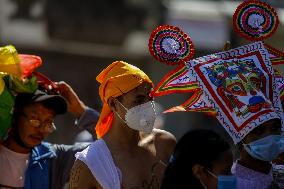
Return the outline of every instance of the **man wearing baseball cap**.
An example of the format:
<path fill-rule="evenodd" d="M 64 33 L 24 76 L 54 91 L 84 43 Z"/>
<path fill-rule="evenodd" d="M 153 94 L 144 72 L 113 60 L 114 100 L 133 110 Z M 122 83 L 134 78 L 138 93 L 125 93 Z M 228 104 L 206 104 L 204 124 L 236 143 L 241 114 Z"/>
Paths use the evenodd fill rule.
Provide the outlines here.
<path fill-rule="evenodd" d="M 92 121 L 96 121 L 98 119 L 93 119 L 86 122 L 87 117 L 92 113 L 92 118 L 98 117 L 95 111 L 87 108 L 80 100 L 70 86 L 64 82 L 60 82 L 58 86 L 61 93 L 65 98 L 57 94 L 50 94 L 41 90 L 37 90 L 33 93 L 20 93 L 16 96 L 13 114 L 12 126 L 7 138 L 0 146 L 0 165 L 1 169 L 0 176 L 0 188 L 21 188 L 36 189 L 40 188 L 45 189 L 53 188 L 54 189 L 61 189 L 69 180 L 69 173 L 74 161 L 74 154 L 78 151 L 80 151 L 86 147 L 86 145 L 78 144 L 75 146 L 60 145 L 43 142 L 43 140 L 56 130 L 54 122 L 55 116 L 66 113 L 67 109 L 78 118 L 80 117 L 79 126 L 83 124 L 87 125 L 91 125 Z"/>

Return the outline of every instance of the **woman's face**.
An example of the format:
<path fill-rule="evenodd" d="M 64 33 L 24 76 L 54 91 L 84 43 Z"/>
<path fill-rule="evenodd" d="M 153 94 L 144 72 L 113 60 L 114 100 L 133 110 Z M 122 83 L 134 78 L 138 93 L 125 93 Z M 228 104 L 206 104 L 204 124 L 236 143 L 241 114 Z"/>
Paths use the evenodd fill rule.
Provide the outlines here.
<path fill-rule="evenodd" d="M 233 162 L 233 155 L 230 149 L 221 154 L 219 159 L 212 162 L 212 169 L 210 170 L 206 170 L 204 167 L 204 175 L 202 180 L 203 184 L 207 186 L 208 189 L 217 189 L 218 187 L 218 179 L 217 177 L 221 175 L 225 175 L 227 176 L 231 175 L 231 169 Z"/>

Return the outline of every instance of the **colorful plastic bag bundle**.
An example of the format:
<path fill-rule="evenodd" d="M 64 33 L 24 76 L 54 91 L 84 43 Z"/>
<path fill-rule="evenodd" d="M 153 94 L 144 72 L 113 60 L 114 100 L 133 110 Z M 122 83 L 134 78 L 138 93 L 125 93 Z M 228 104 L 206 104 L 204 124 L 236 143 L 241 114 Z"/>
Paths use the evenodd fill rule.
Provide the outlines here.
<path fill-rule="evenodd" d="M 37 56 L 31 55 L 19 55 L 16 50 L 13 46 L 7 46 L 3 47 L 0 47 L 0 140 L 4 139 L 12 123 L 12 119 L 14 103 L 15 97 L 17 93 L 33 93 L 37 88 L 37 84 L 36 77 L 32 75 L 33 71 L 42 64 L 41 58 Z"/>

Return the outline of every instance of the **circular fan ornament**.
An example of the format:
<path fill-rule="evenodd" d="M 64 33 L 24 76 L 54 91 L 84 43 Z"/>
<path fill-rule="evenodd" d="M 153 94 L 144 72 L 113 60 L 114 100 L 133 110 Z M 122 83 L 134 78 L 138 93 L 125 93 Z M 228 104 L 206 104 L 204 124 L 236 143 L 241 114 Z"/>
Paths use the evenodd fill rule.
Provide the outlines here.
<path fill-rule="evenodd" d="M 256 0 L 247 0 L 238 6 L 237 9 L 234 14 L 233 19 L 233 24 L 235 31 L 245 38 L 252 41 L 260 41 L 264 39 L 269 38 L 276 30 L 278 26 L 279 22 L 277 14 L 274 8 L 272 7 L 268 4 L 267 3 Z"/>
<path fill-rule="evenodd" d="M 155 29 L 152 33 L 150 37 L 148 45 L 149 49 L 150 52 L 153 57 L 160 62 L 165 63 L 171 65 L 177 65 L 185 62 L 192 58 L 194 54 L 195 50 L 192 42 L 188 35 L 183 32 L 180 28 L 174 26 L 166 25 L 162 25 Z"/>

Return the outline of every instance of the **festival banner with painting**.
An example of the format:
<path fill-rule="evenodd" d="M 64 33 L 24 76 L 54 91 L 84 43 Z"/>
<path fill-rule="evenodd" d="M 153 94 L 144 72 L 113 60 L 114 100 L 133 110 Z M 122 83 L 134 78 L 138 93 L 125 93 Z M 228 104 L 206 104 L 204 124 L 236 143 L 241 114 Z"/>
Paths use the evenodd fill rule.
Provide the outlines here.
<path fill-rule="evenodd" d="M 203 57 L 192 60 L 187 63 L 187 67 L 195 73 L 195 75 L 201 87 L 204 91 L 208 100 L 217 113 L 217 118 L 231 136 L 235 143 L 239 142 L 245 135 L 257 126 L 268 120 L 283 117 L 283 113 L 276 83 L 273 76 L 274 72 L 269 57 L 269 56 L 261 41 L 224 52 L 217 53 L 213 55 Z"/>

